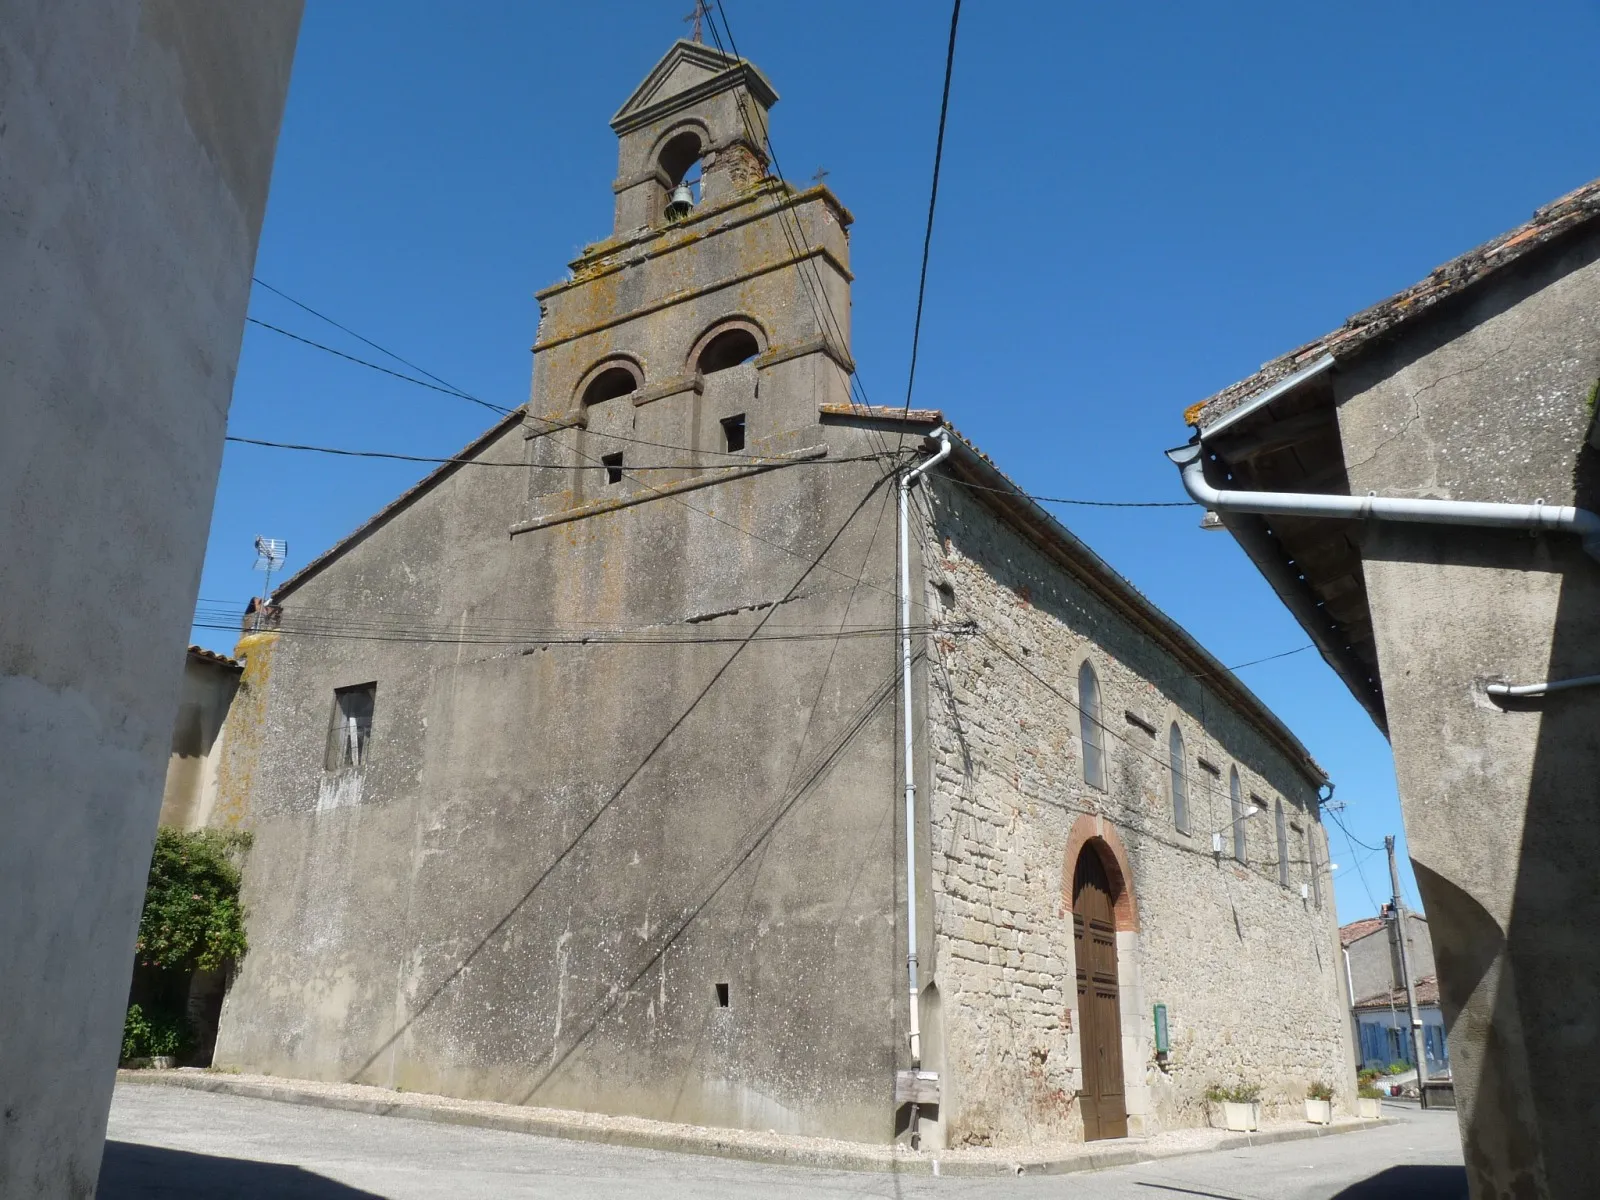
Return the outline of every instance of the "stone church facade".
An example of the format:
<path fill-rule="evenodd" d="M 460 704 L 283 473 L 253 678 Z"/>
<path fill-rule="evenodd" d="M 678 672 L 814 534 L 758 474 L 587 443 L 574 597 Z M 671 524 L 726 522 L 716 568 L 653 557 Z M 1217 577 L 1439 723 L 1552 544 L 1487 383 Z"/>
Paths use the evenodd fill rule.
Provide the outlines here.
<path fill-rule="evenodd" d="M 225 1004 L 215 1062 L 251 1070 L 698 1123 L 882 1141 L 914 1133 L 925 1146 L 1072 1140 L 1204 1123 L 1207 1085 L 1254 1081 L 1288 1114 L 1319 1077 L 1352 1099 L 1351 1056 L 1318 796 L 1326 777 L 1291 733 L 1230 673 L 930 411 L 860 408 L 850 392 L 849 213 L 825 186 L 796 189 L 766 174 L 765 125 L 777 93 L 755 67 L 684 40 L 669 51 L 611 123 L 620 141 L 615 230 L 542 294 L 530 401 L 277 590 L 266 626 L 240 641 L 244 672 L 220 771 L 218 817 L 254 830 L 245 886 L 251 945 Z M 896 477 L 948 438 L 954 450 L 911 491 L 913 852 L 920 1059 L 910 1047 L 896 520 Z"/>

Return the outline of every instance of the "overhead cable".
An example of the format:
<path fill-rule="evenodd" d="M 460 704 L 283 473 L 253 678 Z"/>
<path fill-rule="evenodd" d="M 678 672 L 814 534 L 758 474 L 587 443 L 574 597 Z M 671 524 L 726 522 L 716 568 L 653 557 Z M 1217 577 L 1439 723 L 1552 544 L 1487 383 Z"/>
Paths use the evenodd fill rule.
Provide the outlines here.
<path fill-rule="evenodd" d="M 575 464 L 531 464 L 526 461 L 485 460 L 466 457 L 440 457 L 291 443 L 229 435 L 225 441 L 260 447 L 317 453 L 337 456 L 367 458 L 420 463 L 547 470 L 590 471 L 607 470 L 604 464 L 591 465 Z M 744 455 L 753 465 L 774 467 L 829 465 L 850 462 L 875 461 L 884 457 L 880 452 L 859 455 L 825 458 L 785 460 Z M 698 470 L 707 467 L 705 463 L 667 463 L 669 464 L 627 465 L 628 471 L 683 470 Z M 724 467 L 739 467 L 739 462 L 712 464 L 713 469 Z"/>
<path fill-rule="evenodd" d="M 904 410 L 910 412 L 920 337 L 920 330 L 935 214 L 945 132 L 953 71 L 953 64 L 956 47 L 961 0 L 954 0 L 952 13 L 929 201 L 924 243 L 922 254 L 914 326 Z"/>

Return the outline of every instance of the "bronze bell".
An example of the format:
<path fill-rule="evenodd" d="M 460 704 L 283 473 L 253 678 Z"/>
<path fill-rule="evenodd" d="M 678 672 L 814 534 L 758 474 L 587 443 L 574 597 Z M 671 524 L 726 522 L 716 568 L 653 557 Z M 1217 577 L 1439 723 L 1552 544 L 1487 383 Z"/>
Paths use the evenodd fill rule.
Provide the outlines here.
<path fill-rule="evenodd" d="M 687 183 L 680 182 L 674 189 L 665 210 L 665 214 L 668 219 L 676 221 L 688 215 L 693 208 L 694 202 L 691 190 Z"/>

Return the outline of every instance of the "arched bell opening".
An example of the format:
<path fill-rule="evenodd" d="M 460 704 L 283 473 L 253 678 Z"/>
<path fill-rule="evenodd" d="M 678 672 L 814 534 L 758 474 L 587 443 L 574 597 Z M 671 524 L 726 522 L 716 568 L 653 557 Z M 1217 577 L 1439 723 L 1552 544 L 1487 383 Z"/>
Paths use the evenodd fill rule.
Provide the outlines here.
<path fill-rule="evenodd" d="M 705 145 L 702 133 L 696 129 L 688 129 L 668 137 L 656 158 L 657 175 L 662 187 L 661 219 L 668 223 L 684 220 L 702 200 L 700 167 Z"/>

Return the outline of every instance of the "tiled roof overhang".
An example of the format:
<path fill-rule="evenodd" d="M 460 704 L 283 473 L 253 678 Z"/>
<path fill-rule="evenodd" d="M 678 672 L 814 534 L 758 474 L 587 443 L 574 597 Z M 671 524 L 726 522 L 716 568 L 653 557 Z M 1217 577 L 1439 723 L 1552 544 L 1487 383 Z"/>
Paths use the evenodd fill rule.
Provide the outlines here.
<path fill-rule="evenodd" d="M 1540 249 L 1588 228 L 1600 214 L 1600 179 L 1538 210 L 1529 222 L 1437 268 L 1426 279 L 1348 319 L 1339 329 L 1265 364 L 1258 372 L 1184 411 L 1205 447 L 1207 475 L 1215 485 L 1240 490 L 1350 494 L 1335 408 L 1334 376 L 1359 356 L 1408 333 L 1412 324 Z M 1325 659 L 1384 732 L 1388 727 L 1358 538 L 1360 523 L 1352 520 L 1223 514 L 1221 519 L 1316 644 Z"/>

